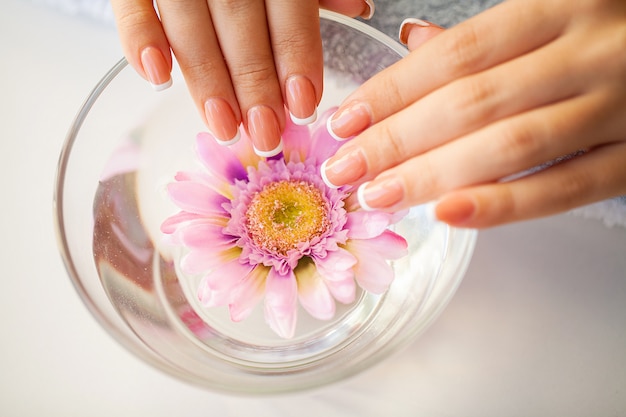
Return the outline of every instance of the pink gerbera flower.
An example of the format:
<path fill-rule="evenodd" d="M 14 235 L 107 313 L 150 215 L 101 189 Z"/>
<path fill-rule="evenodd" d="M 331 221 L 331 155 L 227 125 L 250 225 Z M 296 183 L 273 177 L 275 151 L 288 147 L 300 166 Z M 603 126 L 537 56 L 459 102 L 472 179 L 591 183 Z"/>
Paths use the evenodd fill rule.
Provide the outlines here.
<path fill-rule="evenodd" d="M 200 300 L 205 307 L 228 306 L 232 321 L 244 320 L 259 302 L 264 298 L 264 315 L 269 326 L 282 338 L 291 338 L 295 332 L 298 302 L 313 317 L 323 320 L 333 318 L 335 311 L 335 301 L 347 304 L 354 301 L 356 293 L 355 281 L 364 290 L 377 294 L 384 293 L 393 279 L 393 270 L 388 261 L 400 258 L 407 253 L 407 243 L 402 237 L 387 228 L 401 216 L 378 211 L 349 211 L 344 202 L 351 192 L 346 189 L 327 188 L 320 175 L 320 164 L 337 150 L 339 143 L 330 136 L 325 128 L 328 112 L 312 128 L 293 125 L 289 120 L 283 136 L 284 150 L 278 157 L 266 159 L 255 156 L 246 139 L 231 147 L 220 146 L 208 132 L 197 135 L 197 153 L 206 171 L 200 172 L 179 172 L 168 188 L 169 195 L 181 211 L 165 220 L 161 227 L 164 233 L 172 235 L 174 242 L 188 248 L 181 261 L 181 269 L 188 274 L 204 274 L 197 292 Z"/>

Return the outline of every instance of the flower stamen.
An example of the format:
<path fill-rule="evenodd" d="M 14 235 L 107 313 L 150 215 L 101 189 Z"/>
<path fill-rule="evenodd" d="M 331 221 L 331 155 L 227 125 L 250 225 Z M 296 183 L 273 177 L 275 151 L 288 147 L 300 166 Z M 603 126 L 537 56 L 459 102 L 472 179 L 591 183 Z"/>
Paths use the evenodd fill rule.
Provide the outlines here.
<path fill-rule="evenodd" d="M 299 244 L 310 241 L 328 231 L 331 224 L 329 217 L 329 204 L 324 196 L 317 186 L 306 181 L 287 180 L 268 183 L 263 189 L 254 195 L 246 212 L 246 229 L 253 243 L 263 250 L 286 256 L 290 250 L 297 248 Z"/>

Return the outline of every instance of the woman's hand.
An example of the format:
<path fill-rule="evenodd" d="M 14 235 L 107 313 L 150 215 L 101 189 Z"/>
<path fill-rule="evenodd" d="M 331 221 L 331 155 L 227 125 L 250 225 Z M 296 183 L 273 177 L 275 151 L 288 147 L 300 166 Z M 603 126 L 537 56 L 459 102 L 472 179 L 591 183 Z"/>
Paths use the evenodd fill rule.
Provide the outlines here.
<path fill-rule="evenodd" d="M 261 155 L 270 156 L 281 151 L 280 135 L 284 127 L 284 107 L 285 103 L 296 123 L 306 124 L 313 119 L 322 94 L 322 75 L 323 67 L 321 41 L 319 26 L 319 6 L 350 16 L 371 17 L 374 7 L 371 0 L 219 0 L 157 0 L 158 16 L 151 0 L 111 0 L 124 52 L 131 66 L 158 90 L 169 87 L 172 64 L 170 49 L 177 58 L 191 94 L 210 131 L 224 145 L 232 144 L 239 139 L 239 125 L 242 121 L 251 136 L 255 150 Z"/>
<path fill-rule="evenodd" d="M 330 128 L 340 139 L 356 136 L 327 161 L 323 169 L 328 182 L 334 185 L 359 185 L 358 201 L 365 208 L 395 210 L 435 200 L 435 214 L 440 220 L 462 227 L 484 227 L 547 215 L 626 193 L 626 2 L 622 0 L 510 0 L 424 42 L 417 40 L 409 56 L 371 79 L 350 96 L 331 119 Z M 517 174 L 581 150 L 586 153 L 528 175 Z M 428 28 L 413 24 L 403 28 L 409 44 Z"/>

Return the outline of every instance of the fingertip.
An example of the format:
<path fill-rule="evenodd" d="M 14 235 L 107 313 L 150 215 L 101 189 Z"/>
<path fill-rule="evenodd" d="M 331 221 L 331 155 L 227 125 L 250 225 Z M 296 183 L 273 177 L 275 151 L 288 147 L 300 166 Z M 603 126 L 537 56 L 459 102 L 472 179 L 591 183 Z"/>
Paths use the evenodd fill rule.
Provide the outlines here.
<path fill-rule="evenodd" d="M 407 46 L 410 51 L 413 51 L 426 42 L 445 30 L 445 29 L 431 22 L 415 18 L 406 18 L 401 24 L 399 31 L 399 38 L 400 42 Z"/>
<path fill-rule="evenodd" d="M 452 226 L 465 226 L 474 219 L 477 211 L 477 205 L 475 200 L 469 195 L 461 193 L 453 193 L 451 194 L 445 195 L 435 203 L 434 214 L 437 219 Z"/>

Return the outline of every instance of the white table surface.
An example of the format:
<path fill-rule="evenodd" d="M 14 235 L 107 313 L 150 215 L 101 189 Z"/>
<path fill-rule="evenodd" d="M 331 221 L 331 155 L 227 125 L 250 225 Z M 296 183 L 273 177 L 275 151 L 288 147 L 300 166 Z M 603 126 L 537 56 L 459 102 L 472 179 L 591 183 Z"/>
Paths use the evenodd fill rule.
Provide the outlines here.
<path fill-rule="evenodd" d="M 3 205 L 0 226 L 1 285 L 0 292 L 0 416 L 376 416 L 622 416 L 626 414 L 626 229 L 608 228 L 598 222 L 567 215 L 481 231 L 471 265 L 457 295 L 433 326 L 407 350 L 353 379 L 317 391 L 272 398 L 231 397 L 194 387 L 154 370 L 121 347 L 91 317 L 71 285 L 58 254 L 52 221 L 52 192 L 58 155 L 71 121 L 88 92 L 121 55 L 115 29 L 83 19 L 67 16 L 27 1 L 3 0 L 0 21 L 3 57 L 0 66 L 0 181 Z"/>

